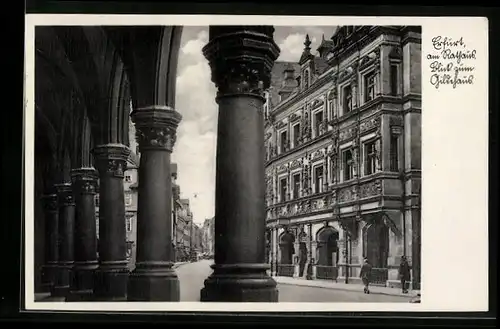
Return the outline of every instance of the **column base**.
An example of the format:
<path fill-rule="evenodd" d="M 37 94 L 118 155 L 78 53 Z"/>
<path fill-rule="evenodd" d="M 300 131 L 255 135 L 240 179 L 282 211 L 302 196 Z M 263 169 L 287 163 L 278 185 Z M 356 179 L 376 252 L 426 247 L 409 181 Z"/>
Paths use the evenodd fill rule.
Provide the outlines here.
<path fill-rule="evenodd" d="M 136 263 L 136 269 L 130 274 L 128 282 L 128 301 L 169 301 L 176 302 L 180 301 L 180 285 L 177 275 L 173 269 L 172 270 L 173 263 L 169 262 L 140 262 L 142 263 Z"/>
<path fill-rule="evenodd" d="M 94 295 L 94 291 L 92 289 L 88 290 L 80 290 L 70 291 L 66 299 L 67 302 L 72 302 L 91 301 L 95 301 Z"/>
<path fill-rule="evenodd" d="M 70 287 L 69 285 L 65 286 L 59 286 L 55 285 L 57 286 L 53 286 L 51 294 L 52 297 L 59 297 L 66 298 L 69 294 Z"/>
<path fill-rule="evenodd" d="M 72 265 L 58 265 L 56 269 L 57 273 L 56 275 L 57 277 L 56 281 L 52 289 L 51 294 L 54 297 L 62 297 L 66 298 L 68 295 L 70 290 L 72 279 Z"/>
<path fill-rule="evenodd" d="M 98 268 L 98 261 L 88 261 L 86 262 L 75 262 L 74 270 L 74 276 L 72 288 L 68 299 L 75 300 L 76 301 L 91 300 L 93 295 L 95 276 L 95 272 Z"/>
<path fill-rule="evenodd" d="M 100 268 L 95 271 L 94 301 L 127 301 L 127 285 L 129 273 L 126 260 L 119 262 L 101 263 Z"/>
<path fill-rule="evenodd" d="M 205 280 L 205 286 L 200 293 L 200 300 L 203 302 L 278 302 L 279 295 L 275 280 L 267 275 L 266 271 L 269 266 L 266 264 L 225 264 L 223 265 L 213 265 L 214 273 Z"/>

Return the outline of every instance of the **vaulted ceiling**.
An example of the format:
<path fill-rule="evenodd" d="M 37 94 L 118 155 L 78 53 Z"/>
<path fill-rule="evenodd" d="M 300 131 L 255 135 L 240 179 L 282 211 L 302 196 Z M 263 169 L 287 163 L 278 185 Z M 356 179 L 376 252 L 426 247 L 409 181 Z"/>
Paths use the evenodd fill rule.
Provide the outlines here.
<path fill-rule="evenodd" d="M 129 145 L 128 134 L 130 103 L 132 97 L 136 107 L 156 105 L 174 106 L 177 60 L 182 28 L 178 27 L 112 27 L 90 26 L 37 26 L 35 30 L 35 161 L 39 171 L 50 177 L 49 182 L 69 179 L 70 169 L 90 165 L 90 150 L 94 145 L 116 143 Z M 129 75 L 133 81 L 129 81 Z"/>

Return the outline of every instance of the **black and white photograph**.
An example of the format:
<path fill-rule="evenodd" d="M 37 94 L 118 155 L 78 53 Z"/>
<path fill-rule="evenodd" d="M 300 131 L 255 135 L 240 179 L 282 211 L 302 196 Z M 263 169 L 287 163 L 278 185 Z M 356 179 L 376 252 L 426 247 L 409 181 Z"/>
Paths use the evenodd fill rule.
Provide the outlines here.
<path fill-rule="evenodd" d="M 33 75 L 32 262 L 28 262 L 34 304 L 119 302 L 328 303 L 393 303 L 417 307 L 426 295 L 422 283 L 434 270 L 425 267 L 423 247 L 423 181 L 432 183 L 423 167 L 423 84 L 432 89 L 447 88 L 447 80 L 468 82 L 454 74 L 424 80 L 422 73 L 429 57 L 422 50 L 422 25 L 410 20 L 409 24 L 251 25 L 180 25 L 46 24 L 33 27 Z"/>

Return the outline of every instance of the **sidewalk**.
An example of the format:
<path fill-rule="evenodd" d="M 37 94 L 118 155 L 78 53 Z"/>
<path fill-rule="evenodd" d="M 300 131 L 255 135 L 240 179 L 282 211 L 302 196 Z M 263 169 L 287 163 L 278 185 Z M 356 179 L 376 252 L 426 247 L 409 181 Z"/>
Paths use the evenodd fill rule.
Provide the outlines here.
<path fill-rule="evenodd" d="M 307 280 L 303 278 L 297 278 L 277 276 L 273 276 L 276 282 L 280 284 L 284 284 L 301 286 L 314 287 L 342 290 L 357 292 L 363 292 L 363 285 L 357 283 L 347 284 L 341 282 L 337 282 L 322 280 Z M 418 291 L 414 290 L 410 290 L 407 294 L 403 294 L 400 289 L 394 288 L 375 286 L 370 286 L 370 294 L 378 294 L 411 298 L 417 296 Z"/>

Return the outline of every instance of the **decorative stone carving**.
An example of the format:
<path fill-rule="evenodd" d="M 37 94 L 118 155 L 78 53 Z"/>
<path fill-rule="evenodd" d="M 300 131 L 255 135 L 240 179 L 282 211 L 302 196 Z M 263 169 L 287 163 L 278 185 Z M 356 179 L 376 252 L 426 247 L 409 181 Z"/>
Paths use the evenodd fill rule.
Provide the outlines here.
<path fill-rule="evenodd" d="M 297 113 L 292 113 L 289 118 L 290 123 L 291 122 L 294 122 L 300 119 L 301 117 L 302 116 L 295 114 Z"/>
<path fill-rule="evenodd" d="M 71 175 L 72 180 L 73 184 L 76 188 L 75 187 L 75 192 L 77 191 L 84 194 L 96 194 L 96 186 L 98 177 L 97 172 L 94 168 L 80 168 L 72 170 Z"/>
<path fill-rule="evenodd" d="M 149 148 L 156 148 L 165 149 L 172 152 L 176 139 L 176 135 L 175 130 L 170 128 L 164 127 L 151 127 L 149 128 L 142 128 L 141 130 L 137 130 L 136 134 L 141 151 L 143 151 Z"/>
<path fill-rule="evenodd" d="M 321 149 L 317 150 L 317 151 L 313 153 L 312 157 L 312 161 L 315 161 L 323 158 L 325 155 L 323 151 L 323 149 Z"/>
<path fill-rule="evenodd" d="M 208 59 L 212 74 L 212 80 L 216 85 L 218 89 L 218 96 L 222 96 L 232 94 L 252 94 L 262 97 L 263 91 L 269 88 L 273 64 L 279 55 L 279 48 L 273 40 L 274 27 L 270 26 L 245 26 L 245 28 L 230 26 L 210 26 L 210 38 L 209 42 L 203 49 L 204 56 Z"/>
<path fill-rule="evenodd" d="M 338 193 L 338 200 L 340 203 L 352 201 L 357 199 L 358 198 L 358 194 L 357 187 L 355 186 L 352 186 L 341 189 Z"/>
<path fill-rule="evenodd" d="M 57 191 L 57 195 L 58 203 L 59 206 L 70 206 L 74 205 L 74 200 L 72 192 L 72 187 L 70 183 L 63 183 L 61 184 L 56 184 L 55 187 Z"/>
<path fill-rule="evenodd" d="M 281 165 L 277 168 L 277 172 L 280 173 L 286 172 L 288 169 L 288 164 L 283 164 Z"/>
<path fill-rule="evenodd" d="M 180 114 L 172 108 L 167 106 L 151 106 L 153 107 L 140 108 L 132 112 L 131 117 L 136 127 L 136 135 L 141 152 L 151 149 L 158 149 L 172 152 L 176 139 L 176 130 L 182 118 Z"/>
<path fill-rule="evenodd" d="M 360 125 L 359 131 L 361 134 L 372 130 L 375 129 L 379 129 L 381 121 L 380 116 L 377 116 L 375 117 L 362 122 Z"/>
<path fill-rule="evenodd" d="M 124 145 L 118 144 L 108 144 L 104 145 L 100 145 L 94 148 L 93 152 L 96 159 L 96 165 L 100 175 L 108 175 L 119 178 L 123 178 L 126 166 L 126 162 L 130 153 L 130 149 Z"/>
<path fill-rule="evenodd" d="M 307 139 L 311 137 L 311 133 L 310 120 L 308 110 L 305 110 L 304 117 L 303 115 L 302 130 L 302 139 Z"/>
<path fill-rule="evenodd" d="M 310 181 L 309 183 L 310 177 L 310 169 L 309 165 L 305 165 L 302 177 L 302 182 L 303 192 L 306 196 L 308 193 L 309 187 Z"/>
<path fill-rule="evenodd" d="M 382 192 L 382 187 L 381 182 L 380 180 L 377 180 L 361 185 L 359 189 L 359 197 L 362 198 L 366 198 L 368 197 L 380 195 Z"/>
<path fill-rule="evenodd" d="M 311 104 L 311 108 L 313 109 L 318 107 L 324 104 L 324 100 L 321 98 L 317 99 L 315 99 Z"/>
<path fill-rule="evenodd" d="M 279 122 L 276 125 L 276 129 L 279 130 L 287 126 L 287 123 L 283 120 Z"/>
<path fill-rule="evenodd" d="M 272 136 L 272 134 L 273 133 L 269 132 L 265 134 L 265 141 L 269 140 Z"/>
<path fill-rule="evenodd" d="M 339 136 L 340 141 L 343 141 L 351 139 L 357 136 L 357 132 L 355 127 L 350 127 L 340 131 Z"/>
<path fill-rule="evenodd" d="M 301 159 L 295 159 L 295 161 L 294 159 L 290 165 L 290 170 L 291 170 L 301 167 L 303 164 L 303 160 Z"/>

